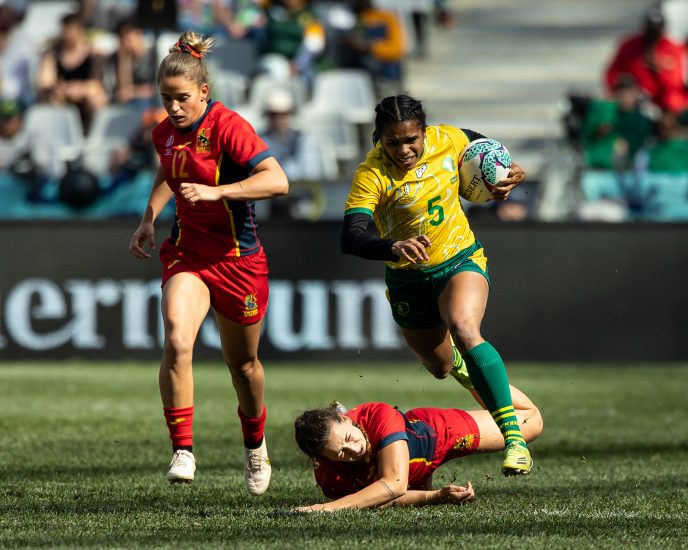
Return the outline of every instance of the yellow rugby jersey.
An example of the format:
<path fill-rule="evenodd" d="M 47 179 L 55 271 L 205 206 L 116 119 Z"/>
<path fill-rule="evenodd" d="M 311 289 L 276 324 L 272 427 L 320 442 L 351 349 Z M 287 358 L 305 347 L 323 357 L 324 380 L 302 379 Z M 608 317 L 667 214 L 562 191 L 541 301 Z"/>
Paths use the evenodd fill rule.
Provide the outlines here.
<path fill-rule="evenodd" d="M 459 180 L 457 167 L 459 155 L 470 140 L 461 129 L 446 125 L 427 126 L 423 149 L 416 166 L 405 174 L 398 169 L 379 144 L 370 152 L 355 173 L 345 208 L 345 214 L 361 212 L 372 216 L 380 236 L 385 239 L 403 240 L 416 236 L 427 235 L 433 245 L 427 250 L 430 261 L 413 264 L 404 259 L 386 263 L 391 269 L 427 269 L 443 263 L 474 243 L 475 239 L 461 205 L 458 193 Z"/>

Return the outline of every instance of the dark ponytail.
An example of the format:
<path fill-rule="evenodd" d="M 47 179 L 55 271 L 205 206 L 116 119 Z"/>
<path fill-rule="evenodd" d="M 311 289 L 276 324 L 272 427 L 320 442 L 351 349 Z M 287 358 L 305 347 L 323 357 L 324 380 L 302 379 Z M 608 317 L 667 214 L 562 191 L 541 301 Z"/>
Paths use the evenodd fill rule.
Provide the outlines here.
<path fill-rule="evenodd" d="M 297 444 L 302 451 L 310 457 L 314 458 L 319 456 L 324 448 L 329 436 L 332 422 L 343 422 L 342 417 L 335 407 L 329 407 L 327 408 L 308 410 L 295 419 L 295 436 Z"/>

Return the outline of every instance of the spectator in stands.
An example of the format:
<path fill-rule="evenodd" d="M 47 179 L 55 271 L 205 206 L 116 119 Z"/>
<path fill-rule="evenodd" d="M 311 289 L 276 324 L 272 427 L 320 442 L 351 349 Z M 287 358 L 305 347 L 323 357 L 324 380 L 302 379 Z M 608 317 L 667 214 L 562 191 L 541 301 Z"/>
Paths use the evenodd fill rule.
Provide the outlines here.
<path fill-rule="evenodd" d="M 433 0 L 429 9 L 416 8 L 411 10 L 411 19 L 416 45 L 416 50 L 415 52 L 418 57 L 424 57 L 427 53 L 427 30 L 429 17 L 434 15 L 437 24 L 444 28 L 450 28 L 455 26 L 455 19 L 451 11 L 448 9 L 447 0 Z"/>
<path fill-rule="evenodd" d="M 103 81 L 103 60 L 94 50 L 87 35 L 83 20 L 78 14 L 69 14 L 63 17 L 61 31 L 56 41 L 48 47 L 42 58 L 38 74 L 39 100 L 56 104 L 74 104 L 79 108 L 84 128 L 87 131 L 95 112 L 107 104 L 107 98 Z"/>
<path fill-rule="evenodd" d="M 133 19 L 125 19 L 118 24 L 115 30 L 119 40 L 119 46 L 113 55 L 112 59 L 115 76 L 114 100 L 119 103 L 133 103 L 145 108 L 151 106 L 158 98 L 156 79 L 157 66 L 158 62 L 154 45 L 147 42 L 142 28 L 138 26 Z"/>
<path fill-rule="evenodd" d="M 614 100 L 597 99 L 590 102 L 583 123 L 583 139 L 586 165 L 590 168 L 623 170 L 632 168 L 635 156 L 653 132 L 653 122 L 641 108 L 642 92 L 631 77 L 626 76 L 617 80 L 614 85 Z"/>
<path fill-rule="evenodd" d="M 670 111 L 664 111 L 658 125 L 658 131 L 657 140 L 647 148 L 647 154 L 640 167 L 654 173 L 688 174 L 688 127 L 681 125 L 679 115 Z"/>
<path fill-rule="evenodd" d="M 2 99 L 0 102 L 0 171 L 12 170 L 17 162 L 28 154 L 30 146 L 28 135 L 23 130 L 23 117 L 24 109 L 22 103 L 15 99 Z"/>
<path fill-rule="evenodd" d="M 235 39 L 247 39 L 253 41 L 260 47 L 264 43 L 265 28 L 267 20 L 263 0 L 232 0 L 228 10 L 224 24 L 227 31 L 230 36 Z"/>
<path fill-rule="evenodd" d="M 274 88 L 266 97 L 264 108 L 264 113 L 268 122 L 268 128 L 261 136 L 283 169 L 290 181 L 309 180 L 319 180 L 324 177 L 321 160 L 319 156 L 319 146 L 316 140 L 312 136 L 293 127 L 293 117 L 295 109 L 295 101 L 290 92 L 284 88 Z"/>
<path fill-rule="evenodd" d="M 35 70 L 38 59 L 37 53 L 30 39 L 26 36 L 18 34 L 17 26 L 23 14 L 12 5 L 7 3 L 0 5 L 0 99 L 21 100 L 25 106 L 34 100 L 34 86 Z"/>
<path fill-rule="evenodd" d="M 407 51 L 407 43 L 402 23 L 396 11 L 375 8 L 371 0 L 353 0 L 352 9 L 356 16 L 356 24 L 351 31 L 345 38 L 345 42 L 348 46 L 351 52 L 349 65 L 367 70 L 371 75 L 376 86 L 379 98 L 400 93 L 402 86 L 403 61 Z"/>
<path fill-rule="evenodd" d="M 280 54 L 290 61 L 292 76 L 302 76 L 307 82 L 312 82 L 319 61 L 321 56 L 325 49 L 325 34 L 324 29 L 311 8 L 309 0 L 276 0 L 267 10 L 267 18 L 265 39 L 262 54 Z"/>
<path fill-rule="evenodd" d="M 611 92 L 617 83 L 626 76 L 632 76 L 641 88 L 659 108 L 680 112 L 688 107 L 688 92 L 686 85 L 684 59 L 685 55 L 684 48 L 672 40 L 664 33 L 665 21 L 660 6 L 653 6 L 645 12 L 642 31 L 623 40 L 606 71 L 606 85 Z"/>
<path fill-rule="evenodd" d="M 120 21 L 135 15 L 137 4 L 137 0 L 79 0 L 80 9 L 79 13 L 86 27 L 90 29 L 98 29 L 111 30 L 113 22 Z"/>
<path fill-rule="evenodd" d="M 177 0 L 177 11 L 178 27 L 182 30 L 192 30 L 207 35 L 223 35 L 236 39 L 253 39 L 259 42 L 266 20 L 262 0 Z"/>
<path fill-rule="evenodd" d="M 206 35 L 216 34 L 218 30 L 223 29 L 228 16 L 228 4 L 227 0 L 177 0 L 177 17 L 179 29 L 189 30 Z"/>

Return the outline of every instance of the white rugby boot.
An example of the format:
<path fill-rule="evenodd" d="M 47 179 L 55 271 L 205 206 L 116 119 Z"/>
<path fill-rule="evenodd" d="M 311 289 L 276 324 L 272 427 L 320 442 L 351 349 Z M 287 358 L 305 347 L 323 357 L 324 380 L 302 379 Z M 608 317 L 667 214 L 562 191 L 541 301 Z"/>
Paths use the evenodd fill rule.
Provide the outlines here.
<path fill-rule="evenodd" d="M 245 484 L 248 491 L 252 496 L 258 496 L 263 494 L 268 488 L 271 476 L 271 466 L 267 450 L 265 437 L 259 447 L 255 449 L 250 449 L 244 448 L 244 470 Z"/>
<path fill-rule="evenodd" d="M 166 475 L 167 480 L 171 483 L 190 483 L 193 481 L 196 468 L 195 458 L 192 453 L 186 450 L 177 450 L 174 454 L 168 471 Z"/>

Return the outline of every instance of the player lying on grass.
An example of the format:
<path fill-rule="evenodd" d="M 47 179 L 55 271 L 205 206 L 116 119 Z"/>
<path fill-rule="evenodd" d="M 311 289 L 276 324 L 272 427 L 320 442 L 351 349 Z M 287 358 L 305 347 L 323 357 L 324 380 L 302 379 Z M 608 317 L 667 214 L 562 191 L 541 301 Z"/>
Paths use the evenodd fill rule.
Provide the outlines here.
<path fill-rule="evenodd" d="M 296 443 L 313 461 L 316 481 L 328 498 L 335 499 L 329 502 L 295 508 L 298 512 L 331 511 L 340 509 L 441 504 L 462 504 L 474 499 L 474 491 L 469 480 L 465 486 L 448 485 L 440 489 L 432 490 L 432 474 L 439 466 L 459 457 L 478 452 L 496 452 L 504 449 L 504 439 L 489 411 L 430 408 L 416 408 L 403 413 L 390 405 L 378 402 L 361 404 L 343 413 L 333 407 L 306 411 L 295 420 Z M 525 440 L 529 442 L 541 434 L 543 423 L 539 410 L 528 397 L 514 386 L 509 386 L 515 411 Z M 481 401 L 472 387 L 466 372 L 464 384 L 482 406 Z"/>

